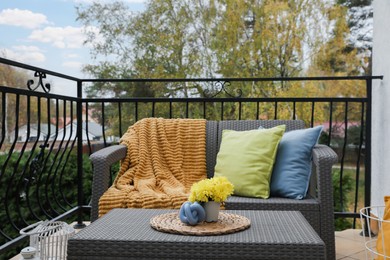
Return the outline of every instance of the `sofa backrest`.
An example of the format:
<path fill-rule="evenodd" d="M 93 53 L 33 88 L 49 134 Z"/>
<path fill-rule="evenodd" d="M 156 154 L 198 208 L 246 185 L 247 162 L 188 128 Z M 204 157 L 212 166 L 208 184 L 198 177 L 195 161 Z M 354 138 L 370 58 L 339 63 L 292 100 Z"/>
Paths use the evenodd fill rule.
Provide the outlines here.
<path fill-rule="evenodd" d="M 210 179 L 214 174 L 214 168 L 216 163 L 216 159 L 218 148 L 217 149 L 218 143 L 218 121 L 207 121 L 206 124 L 206 161 L 207 175 Z"/>
<path fill-rule="evenodd" d="M 225 121 L 207 121 L 206 128 L 206 154 L 207 170 L 207 174 L 210 179 L 214 174 L 214 170 L 216 162 L 217 153 L 218 153 L 222 137 L 222 131 L 225 129 L 229 129 L 239 131 L 258 129 L 261 125 L 264 128 L 271 128 L 279 125 L 286 124 L 286 131 L 289 131 L 298 129 L 302 129 L 306 126 L 302 120 L 227 120 Z"/>

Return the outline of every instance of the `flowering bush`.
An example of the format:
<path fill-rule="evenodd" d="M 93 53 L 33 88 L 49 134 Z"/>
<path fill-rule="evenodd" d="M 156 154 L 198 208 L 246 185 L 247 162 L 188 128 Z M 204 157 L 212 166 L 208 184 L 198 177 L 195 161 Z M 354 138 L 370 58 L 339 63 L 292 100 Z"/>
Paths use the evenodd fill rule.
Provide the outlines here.
<path fill-rule="evenodd" d="M 233 194 L 234 188 L 233 184 L 225 177 L 214 177 L 210 179 L 205 179 L 200 181 L 193 184 L 191 188 L 189 199 L 190 202 L 209 202 L 207 201 L 223 202 L 231 195 Z"/>

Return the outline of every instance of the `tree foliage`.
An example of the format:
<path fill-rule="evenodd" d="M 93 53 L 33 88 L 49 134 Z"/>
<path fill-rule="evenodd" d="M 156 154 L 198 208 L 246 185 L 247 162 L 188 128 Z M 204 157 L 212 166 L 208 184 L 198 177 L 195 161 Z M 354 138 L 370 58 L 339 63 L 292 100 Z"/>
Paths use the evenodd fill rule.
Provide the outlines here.
<path fill-rule="evenodd" d="M 5 97 L 5 107 L 6 111 L 0 111 L 0 115 L 5 114 L 6 116 L 5 121 L 6 127 L 6 135 L 11 132 L 15 129 L 16 124 L 23 125 L 27 123 L 28 117 L 26 113 L 27 109 L 27 97 L 19 96 L 15 94 L 3 94 Z M 28 75 L 24 71 L 18 70 L 8 65 L 0 64 L 0 85 L 13 88 L 26 88 L 26 84 L 28 80 Z M 32 107 L 30 118 L 33 120 L 37 119 L 36 113 L 37 109 L 36 103 L 37 105 L 36 99 L 31 99 L 29 101 L 36 105 Z M 20 121 L 16 122 L 16 111 L 20 111 L 19 116 L 19 120 Z M 0 107 L 2 107 L 3 98 L 0 102 Z M 2 127 L 3 122 L 0 122 L 0 127 Z M 9 137 L 10 136 L 6 136 L 8 140 Z"/>
<path fill-rule="evenodd" d="M 69 154 L 68 160 L 61 161 L 55 158 L 54 154 L 45 155 L 47 163 L 43 168 L 36 176 L 32 176 L 29 172 L 29 156 L 35 157 L 36 154 L 31 155 L 29 151 L 23 154 L 14 153 L 8 157 L 8 155 L 0 155 L 0 166 L 7 162 L 7 166 L 0 179 L 0 196 L 3 210 L 0 211 L 0 221 L 5 224 L 0 230 L 13 239 L 19 236 L 19 231 L 15 227 L 19 229 L 38 221 L 48 219 L 48 213 L 52 218 L 74 207 L 77 203 L 77 172 L 73 170 L 77 168 L 77 154 L 67 149 L 64 153 Z M 91 196 L 92 168 L 88 156 L 83 156 L 83 168 L 84 176 L 83 189 L 85 197 L 84 205 L 88 204 Z M 0 257 L 0 259 L 7 259 L 19 253 L 21 248 L 19 250 L 7 252 L 7 258 Z M 0 236 L 0 245 L 8 241 L 2 236 Z M 75 218 L 67 220 L 71 223 Z M 23 247 L 28 246 L 25 242 Z"/>
<path fill-rule="evenodd" d="M 320 46 L 324 39 L 320 32 L 326 24 L 317 21 L 325 16 L 327 8 L 320 0 L 281 0 L 273 1 L 247 0 L 243 1 L 231 0 L 188 1 L 176 0 L 156 0 L 147 2 L 146 10 L 139 13 L 132 13 L 122 4 L 117 2 L 105 4 L 95 3 L 89 6 L 78 6 L 78 20 L 86 26 L 96 26 L 99 30 L 89 31 L 87 42 L 93 45 L 92 51 L 94 59 L 100 56 L 109 57 L 111 61 L 86 66 L 85 70 L 96 76 L 130 77 L 141 78 L 165 78 L 224 77 L 284 77 L 300 75 L 306 58 Z M 189 96 L 193 94 L 202 95 L 199 86 L 177 85 L 153 85 L 148 87 L 153 90 L 148 95 L 171 96 L 180 95 Z M 272 95 L 271 88 L 265 89 L 260 93 L 253 93 L 250 88 L 246 95 L 251 96 L 260 94 L 266 96 Z M 115 88 L 121 88 L 118 84 Z"/>
<path fill-rule="evenodd" d="M 373 35 L 373 13 L 372 0 L 338 0 L 339 4 L 348 8 L 347 17 L 348 25 L 350 29 L 350 33 L 347 38 L 348 38 L 348 45 L 356 50 L 361 60 L 363 72 L 366 75 L 370 75 L 372 70 L 372 57 Z"/>
<path fill-rule="evenodd" d="M 186 78 L 209 77 L 234 77 L 239 78 L 258 77 L 326 76 L 331 75 L 338 76 L 367 74 L 370 70 L 366 57 L 361 55 L 362 51 L 350 42 L 353 29 L 350 17 L 351 8 L 366 6 L 370 1 L 339 0 L 335 2 L 320 0 L 155 0 L 147 2 L 145 10 L 137 13 L 130 11 L 124 3 L 116 2 L 103 4 L 81 5 L 77 8 L 78 20 L 89 29 L 87 43 L 92 45 L 92 55 L 96 60 L 97 64 L 85 66 L 85 71 L 98 78 Z M 242 89 L 243 97 L 352 96 L 356 97 L 366 95 L 364 86 L 355 82 L 307 82 L 303 84 L 298 82 L 265 82 L 261 83 L 245 82 L 235 82 L 228 87 L 231 93 L 236 89 Z M 216 91 L 216 84 L 164 83 L 143 82 L 139 83 L 95 83 L 88 90 L 88 96 L 137 97 L 180 97 L 203 96 L 205 89 Z M 233 104 L 226 103 L 224 111 L 226 118 L 234 118 L 237 112 Z M 296 109 L 304 117 L 310 116 L 311 104 L 299 104 Z M 292 119 L 293 111 L 292 104 L 285 104 L 278 113 Z M 275 111 L 267 105 L 268 111 L 260 116 L 271 119 Z M 333 109 L 340 118 L 344 118 L 345 111 L 335 105 Z M 246 106 L 243 110 L 243 117 L 252 113 L 254 106 Z M 161 105 L 158 110 L 163 114 L 169 113 L 167 106 Z M 115 126 L 115 119 L 110 119 L 105 126 Z M 323 104 L 323 109 L 317 109 L 329 112 L 329 104 Z M 319 117 L 325 120 L 329 118 L 329 114 L 322 113 Z M 360 111 L 358 106 L 352 105 L 348 109 Z M 129 115 L 133 114 L 131 108 L 126 108 Z M 106 110 L 118 108 L 109 105 Z M 351 119 L 360 117 L 357 112 Z M 199 108 L 191 111 L 201 113 Z"/>

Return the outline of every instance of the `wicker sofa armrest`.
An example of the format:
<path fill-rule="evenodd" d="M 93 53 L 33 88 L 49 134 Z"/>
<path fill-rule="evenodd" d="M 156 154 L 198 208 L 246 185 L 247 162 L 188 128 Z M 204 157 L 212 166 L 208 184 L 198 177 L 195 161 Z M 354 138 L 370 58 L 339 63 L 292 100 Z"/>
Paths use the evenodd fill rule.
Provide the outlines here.
<path fill-rule="evenodd" d="M 337 154 L 329 147 L 325 145 L 316 145 L 313 149 L 312 155 L 313 157 L 313 167 L 312 171 L 314 175 L 314 181 L 312 178 L 311 184 L 315 185 L 313 190 L 314 190 L 316 194 L 312 193 L 311 195 L 320 199 L 324 196 L 328 197 L 330 195 L 329 191 L 333 192 L 332 177 L 331 175 L 332 171 L 332 167 L 338 160 Z M 333 208 L 333 201 L 332 206 Z"/>
<path fill-rule="evenodd" d="M 334 259 L 335 255 L 335 244 L 334 229 L 333 190 L 332 171 L 332 167 L 338 160 L 337 154 L 329 147 L 325 145 L 316 145 L 313 150 L 313 165 L 316 181 L 315 179 L 316 189 L 316 196 L 319 201 L 320 211 L 321 233 L 320 231 L 321 236 L 325 243 L 327 248 L 327 253 L 328 259 Z"/>
<path fill-rule="evenodd" d="M 108 189 L 110 181 L 110 167 L 115 163 L 126 157 L 127 147 L 124 145 L 114 145 L 102 149 L 92 154 L 90 157 L 93 167 L 92 195 L 91 196 L 91 221 L 97 220 L 98 216 L 98 203 L 100 198 L 107 189 Z"/>

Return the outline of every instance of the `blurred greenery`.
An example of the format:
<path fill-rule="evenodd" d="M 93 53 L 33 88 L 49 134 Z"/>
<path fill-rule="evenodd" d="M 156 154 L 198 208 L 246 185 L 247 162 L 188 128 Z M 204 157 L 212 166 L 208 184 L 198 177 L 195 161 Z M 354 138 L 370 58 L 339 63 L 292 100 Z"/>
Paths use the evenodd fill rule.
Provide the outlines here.
<path fill-rule="evenodd" d="M 2 231 L 8 236 L 12 238 L 19 236 L 19 229 L 36 222 L 42 220 L 55 217 L 69 210 L 77 205 L 77 153 L 70 150 L 60 150 L 57 157 L 55 153 L 45 154 L 42 161 L 44 165 L 41 170 L 34 174 L 30 166 L 26 166 L 31 164 L 30 152 L 26 152 L 22 154 L 14 152 L 9 156 L 4 154 L 0 156 L 0 165 L 5 166 L 5 170 L 1 176 L 0 181 L 0 192 L 1 200 L 4 204 L 4 208 L 0 212 L 0 223 L 8 223 L 2 227 Z M 88 205 L 91 195 L 92 167 L 87 155 L 83 155 L 83 179 L 84 205 Z M 25 243 L 1 256 L 0 259 L 7 259 L 11 256 L 18 254 L 23 247 L 28 245 L 28 240 Z M 8 241 L 3 236 L 0 236 L 0 245 Z M 74 221 L 76 217 L 66 220 L 69 224 Z M 35 159 L 36 153 L 31 156 Z M 60 161 L 60 155 L 64 158 Z"/>
<path fill-rule="evenodd" d="M 347 212 L 352 201 L 353 204 L 354 188 L 353 190 L 354 179 L 351 174 L 351 170 L 344 169 L 341 177 L 341 169 L 333 169 L 333 186 L 334 208 L 334 212 Z M 347 229 L 352 228 L 352 219 L 342 218 L 335 218 L 335 231 L 339 231 Z"/>

